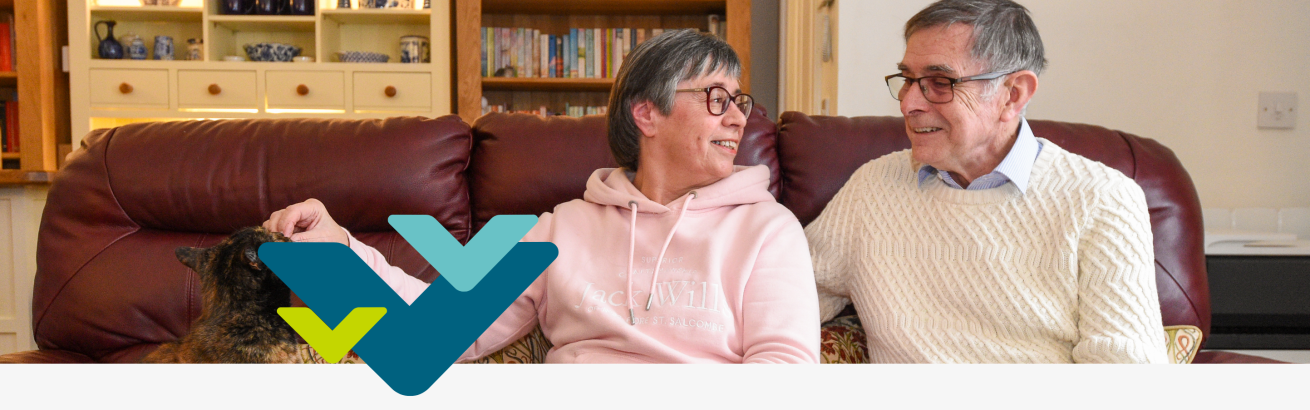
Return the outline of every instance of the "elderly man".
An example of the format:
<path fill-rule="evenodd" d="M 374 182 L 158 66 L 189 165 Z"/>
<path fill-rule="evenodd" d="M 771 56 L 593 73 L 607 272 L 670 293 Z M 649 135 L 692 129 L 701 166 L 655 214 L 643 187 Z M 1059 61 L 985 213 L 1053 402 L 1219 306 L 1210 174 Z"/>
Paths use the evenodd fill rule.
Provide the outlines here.
<path fill-rule="evenodd" d="M 1154 276 L 1152 236 L 1144 193 L 1133 181 L 1114 169 L 1067 151 L 1034 135 L 1022 114 L 1038 87 L 1038 75 L 1045 66 L 1041 39 L 1026 9 L 1008 0 L 943 0 L 929 6 L 905 23 L 906 50 L 897 74 L 885 77 L 892 95 L 899 100 L 912 148 L 876 159 L 859 168 L 807 230 L 820 298 L 822 320 L 829 320 L 848 303 L 853 303 L 866 330 L 871 359 L 876 362 L 1105 363 L 1157 363 L 1166 361 L 1164 333 Z"/>

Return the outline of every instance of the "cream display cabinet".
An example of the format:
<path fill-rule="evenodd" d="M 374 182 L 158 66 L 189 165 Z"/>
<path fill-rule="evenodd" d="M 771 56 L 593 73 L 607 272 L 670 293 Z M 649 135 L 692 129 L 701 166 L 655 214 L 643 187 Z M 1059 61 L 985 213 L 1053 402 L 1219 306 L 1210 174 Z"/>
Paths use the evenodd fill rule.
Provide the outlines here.
<path fill-rule="evenodd" d="M 422 0 L 413 1 L 411 8 L 359 9 L 357 0 L 350 9 L 337 8 L 337 0 L 318 0 L 313 15 L 220 15 L 220 0 L 184 0 L 173 6 L 142 5 L 141 0 L 82 0 L 69 3 L 70 107 L 72 142 L 75 148 L 90 130 L 135 122 L 225 118 L 383 118 L 393 116 L 439 116 L 452 113 L 451 74 L 451 0 L 430 0 L 431 9 L 424 9 Z M 302 48 L 301 56 L 313 57 L 313 62 L 276 62 L 226 61 L 225 56 L 247 56 L 243 45 L 269 42 L 289 44 Z M 115 21 L 114 36 L 124 47 L 124 59 L 100 59 L 96 22 Z M 429 38 L 430 63 L 401 63 L 401 37 L 415 35 Z M 339 63 L 336 53 L 347 51 L 380 53 L 390 56 L 388 63 Z M 146 60 L 129 60 L 125 37 L 130 33 L 142 39 L 149 53 Z M 174 60 L 154 60 L 155 36 L 172 37 Z M 201 59 L 188 60 L 188 39 L 202 40 Z M 105 25 L 101 24 L 99 37 L 106 36 Z"/>

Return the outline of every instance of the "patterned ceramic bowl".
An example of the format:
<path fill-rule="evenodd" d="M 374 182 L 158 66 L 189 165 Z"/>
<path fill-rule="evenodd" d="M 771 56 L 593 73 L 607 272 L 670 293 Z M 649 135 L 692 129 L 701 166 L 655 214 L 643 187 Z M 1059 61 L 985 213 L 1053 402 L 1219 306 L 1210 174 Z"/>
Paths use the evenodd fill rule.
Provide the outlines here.
<path fill-rule="evenodd" d="M 301 52 L 301 48 L 293 45 L 278 43 L 255 43 L 244 45 L 244 48 L 251 61 L 264 62 L 289 62 Z"/>
<path fill-rule="evenodd" d="M 345 51 L 336 53 L 340 62 L 376 63 L 386 63 L 390 59 L 389 55 L 374 52 L 354 51 Z"/>

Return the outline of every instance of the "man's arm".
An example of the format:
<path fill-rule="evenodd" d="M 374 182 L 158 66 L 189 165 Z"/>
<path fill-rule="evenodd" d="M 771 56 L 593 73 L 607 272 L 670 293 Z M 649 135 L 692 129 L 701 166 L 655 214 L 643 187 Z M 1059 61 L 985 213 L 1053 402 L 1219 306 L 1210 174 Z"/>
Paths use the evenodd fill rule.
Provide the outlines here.
<path fill-rule="evenodd" d="M 1079 339 L 1073 350 L 1073 361 L 1081 363 L 1165 363 L 1167 359 L 1164 334 L 1155 276 L 1152 232 L 1146 202 L 1141 188 L 1126 179 L 1105 194 L 1097 208 L 1093 210 L 1087 227 L 1081 235 L 1078 250 L 1078 289 Z"/>
<path fill-rule="evenodd" d="M 858 207 L 852 205 L 860 194 L 857 188 L 860 184 L 862 172 L 857 171 L 827 205 L 818 218 L 811 222 L 804 230 L 809 246 L 817 289 L 821 322 L 826 322 L 832 319 L 850 303 L 846 274 L 859 264 L 854 259 L 859 253 L 860 243 L 858 229 L 861 219 Z"/>

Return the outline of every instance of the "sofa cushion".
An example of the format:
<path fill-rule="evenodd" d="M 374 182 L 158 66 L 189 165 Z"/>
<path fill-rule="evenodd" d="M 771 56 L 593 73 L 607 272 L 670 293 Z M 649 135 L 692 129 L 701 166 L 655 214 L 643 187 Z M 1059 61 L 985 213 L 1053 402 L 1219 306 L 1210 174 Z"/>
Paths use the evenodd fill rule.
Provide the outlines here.
<path fill-rule="evenodd" d="M 199 315 L 199 285 L 196 276 L 175 259 L 173 249 L 179 246 L 211 246 L 236 229 L 261 223 L 275 210 L 311 197 L 324 201 L 335 220 L 352 231 L 362 241 L 379 248 L 392 263 L 429 282 L 437 273 L 391 230 L 386 217 L 398 213 L 435 215 L 460 240 L 468 240 L 470 215 L 465 175 L 471 143 L 469 128 L 456 116 L 433 119 L 413 117 L 382 120 L 334 120 L 318 119 L 183 121 L 134 124 L 92 132 L 65 168 L 59 172 L 49 192 L 38 240 L 38 267 L 33 298 L 33 332 L 40 348 L 67 350 L 100 361 L 133 361 L 156 344 L 178 339 Z"/>
<path fill-rule="evenodd" d="M 579 118 L 559 116 L 545 118 L 530 114 L 492 113 L 481 117 L 473 123 L 474 146 L 469 174 L 474 232 L 494 216 L 504 214 L 524 214 L 537 215 L 551 211 L 557 205 L 583 196 L 587 178 L 597 169 L 617 166 L 610 153 L 604 116 L 587 116 Z M 775 124 L 768 119 L 763 107 L 757 105 L 748 121 L 734 162 L 739 165 L 768 165 L 772 174 L 770 192 L 778 196 L 779 167 L 775 149 L 776 139 Z"/>
<path fill-rule="evenodd" d="M 1155 141 L 1097 126 L 1047 121 L 1029 120 L 1035 136 L 1047 139 L 1068 151 L 1103 163 L 1118 170 L 1136 181 L 1145 193 L 1152 222 L 1157 284 L 1164 325 L 1196 325 L 1208 334 L 1210 322 L 1209 294 L 1202 245 L 1200 203 L 1190 178 L 1172 151 Z M 779 117 L 778 154 L 783 167 L 781 202 L 794 212 L 803 225 L 818 217 L 825 206 L 859 166 L 884 155 L 911 147 L 901 117 L 827 117 L 788 112 Z"/>

